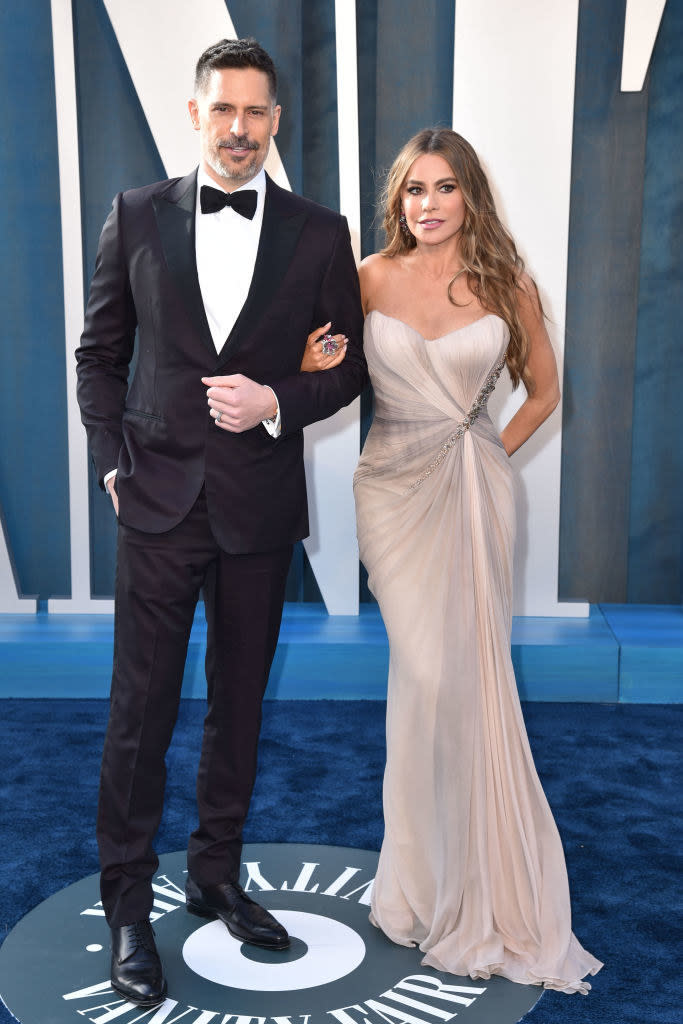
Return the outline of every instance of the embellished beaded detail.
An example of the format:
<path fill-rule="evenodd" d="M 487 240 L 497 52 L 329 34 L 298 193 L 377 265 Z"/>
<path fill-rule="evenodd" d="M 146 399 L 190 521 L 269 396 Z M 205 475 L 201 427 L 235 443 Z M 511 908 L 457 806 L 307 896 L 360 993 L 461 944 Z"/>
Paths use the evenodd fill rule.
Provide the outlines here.
<path fill-rule="evenodd" d="M 451 450 L 470 428 L 475 421 L 486 404 L 490 395 L 494 390 L 506 362 L 504 355 L 488 375 L 473 404 L 465 417 L 441 446 L 435 459 L 428 465 L 426 469 L 407 489 L 405 494 L 409 494 L 418 488 L 443 462 Z"/>

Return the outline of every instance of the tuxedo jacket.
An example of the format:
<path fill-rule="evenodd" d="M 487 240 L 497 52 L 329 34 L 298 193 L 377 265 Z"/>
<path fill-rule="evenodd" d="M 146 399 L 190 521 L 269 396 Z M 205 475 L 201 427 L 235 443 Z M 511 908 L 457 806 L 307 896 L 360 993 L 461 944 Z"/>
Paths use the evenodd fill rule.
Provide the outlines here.
<path fill-rule="evenodd" d="M 276 186 L 268 177 L 261 233 L 251 286 L 243 308 L 221 352 L 217 355 L 203 306 L 195 259 L 196 171 L 189 175 L 118 194 L 102 231 L 77 359 L 78 400 L 100 486 L 106 473 L 116 467 L 120 522 L 151 534 L 170 530 L 186 516 L 204 484 L 212 530 L 220 546 L 229 553 L 270 551 L 307 536 L 308 522 L 303 456 L 303 426 L 331 415 L 359 394 L 367 379 L 362 347 L 362 315 L 357 274 L 345 218 Z M 203 376 L 240 373 L 274 389 L 281 408 L 282 434 L 274 440 L 261 425 L 239 434 L 218 429 L 209 413 Z M 298 372 L 309 332 L 332 320 L 332 331 L 348 336 L 347 354 L 339 367 L 313 374 Z"/>

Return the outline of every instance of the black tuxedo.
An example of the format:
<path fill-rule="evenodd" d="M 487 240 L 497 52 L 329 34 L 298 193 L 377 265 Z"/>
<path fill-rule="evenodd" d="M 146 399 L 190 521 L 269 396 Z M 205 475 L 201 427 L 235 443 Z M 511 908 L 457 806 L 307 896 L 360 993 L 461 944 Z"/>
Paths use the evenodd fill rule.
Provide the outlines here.
<path fill-rule="evenodd" d="M 303 461 L 303 426 L 327 417 L 352 400 L 363 387 L 366 370 L 361 348 L 362 324 L 357 276 L 343 217 L 284 190 L 268 179 L 262 228 L 253 279 L 245 305 L 222 351 L 217 357 L 200 294 L 194 251 L 196 174 L 118 195 L 103 230 L 77 359 L 79 403 L 98 477 L 116 467 L 121 521 L 140 530 L 161 534 L 180 523 L 205 485 L 211 523 L 222 549 L 234 553 L 271 550 L 307 536 L 308 528 Z M 261 426 L 232 436 L 217 430 L 209 414 L 202 376 L 239 373 L 271 386 L 280 400 L 282 436 L 274 441 Z M 350 339 L 345 359 L 337 369 L 320 374 L 298 374 L 308 332 L 329 320 Z M 127 394 L 127 380 L 137 326 L 137 366 Z"/>
<path fill-rule="evenodd" d="M 249 295 L 222 351 L 217 355 L 204 310 L 194 255 L 196 173 L 118 195 L 103 229 L 77 358 L 79 403 L 99 481 L 116 467 L 119 511 L 115 646 L 111 712 L 103 760 L 98 825 L 104 906 L 110 923 L 119 926 L 146 917 L 151 906 L 151 878 L 158 863 L 151 844 L 161 815 L 165 774 L 164 759 L 176 716 L 190 627 L 200 588 L 204 588 L 208 624 L 207 671 L 209 703 L 198 780 L 199 826 L 189 842 L 189 870 L 200 884 L 209 885 L 237 877 L 241 852 L 241 831 L 253 783 L 262 698 L 276 644 L 292 543 L 308 534 L 302 427 L 335 412 L 358 395 L 366 380 L 359 287 L 345 219 L 278 187 L 268 178 L 259 246 Z M 280 405 L 282 434 L 274 440 L 261 425 L 239 434 L 218 429 L 210 415 L 202 377 L 240 373 L 274 389 Z M 328 320 L 350 340 L 341 366 L 319 374 L 298 373 L 308 333 Z M 135 371 L 127 382 L 135 351 Z"/>

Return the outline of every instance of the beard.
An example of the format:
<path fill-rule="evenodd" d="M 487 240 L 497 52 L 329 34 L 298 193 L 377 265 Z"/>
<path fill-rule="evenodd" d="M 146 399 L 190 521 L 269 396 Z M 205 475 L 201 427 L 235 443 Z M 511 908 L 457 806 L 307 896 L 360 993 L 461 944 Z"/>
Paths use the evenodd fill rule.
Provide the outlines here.
<path fill-rule="evenodd" d="M 245 182 L 250 180 L 258 174 L 265 161 L 267 149 L 263 154 L 260 150 L 259 144 L 244 137 L 231 136 L 227 139 L 217 140 L 205 154 L 206 161 L 213 171 L 226 181 L 235 182 Z M 242 147 L 253 152 L 252 155 L 248 157 L 242 162 L 231 165 L 224 162 L 221 156 L 221 150 L 230 147 Z"/>

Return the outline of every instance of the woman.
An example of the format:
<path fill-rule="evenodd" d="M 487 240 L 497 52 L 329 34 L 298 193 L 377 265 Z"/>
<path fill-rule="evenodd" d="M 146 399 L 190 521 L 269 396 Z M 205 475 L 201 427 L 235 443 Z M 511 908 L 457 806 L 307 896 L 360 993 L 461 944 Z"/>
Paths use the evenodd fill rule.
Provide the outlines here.
<path fill-rule="evenodd" d="M 360 280 L 366 321 L 365 351 L 375 394 L 375 416 L 354 479 L 360 552 L 387 629 L 390 646 L 384 798 L 385 833 L 372 899 L 372 920 L 397 944 L 419 944 L 426 965 L 478 979 L 500 974 L 513 981 L 573 992 L 591 988 L 581 979 L 602 967 L 573 937 L 566 869 L 560 839 L 534 767 L 519 704 L 510 652 L 514 502 L 510 457 L 553 411 L 559 400 L 557 371 L 536 287 L 526 274 L 511 237 L 498 219 L 487 179 L 471 146 L 452 130 L 421 131 L 402 148 L 389 173 L 385 196 L 386 247 L 361 263 Z M 515 386 L 522 381 L 527 398 L 498 437 L 485 405 L 505 365 Z"/>

